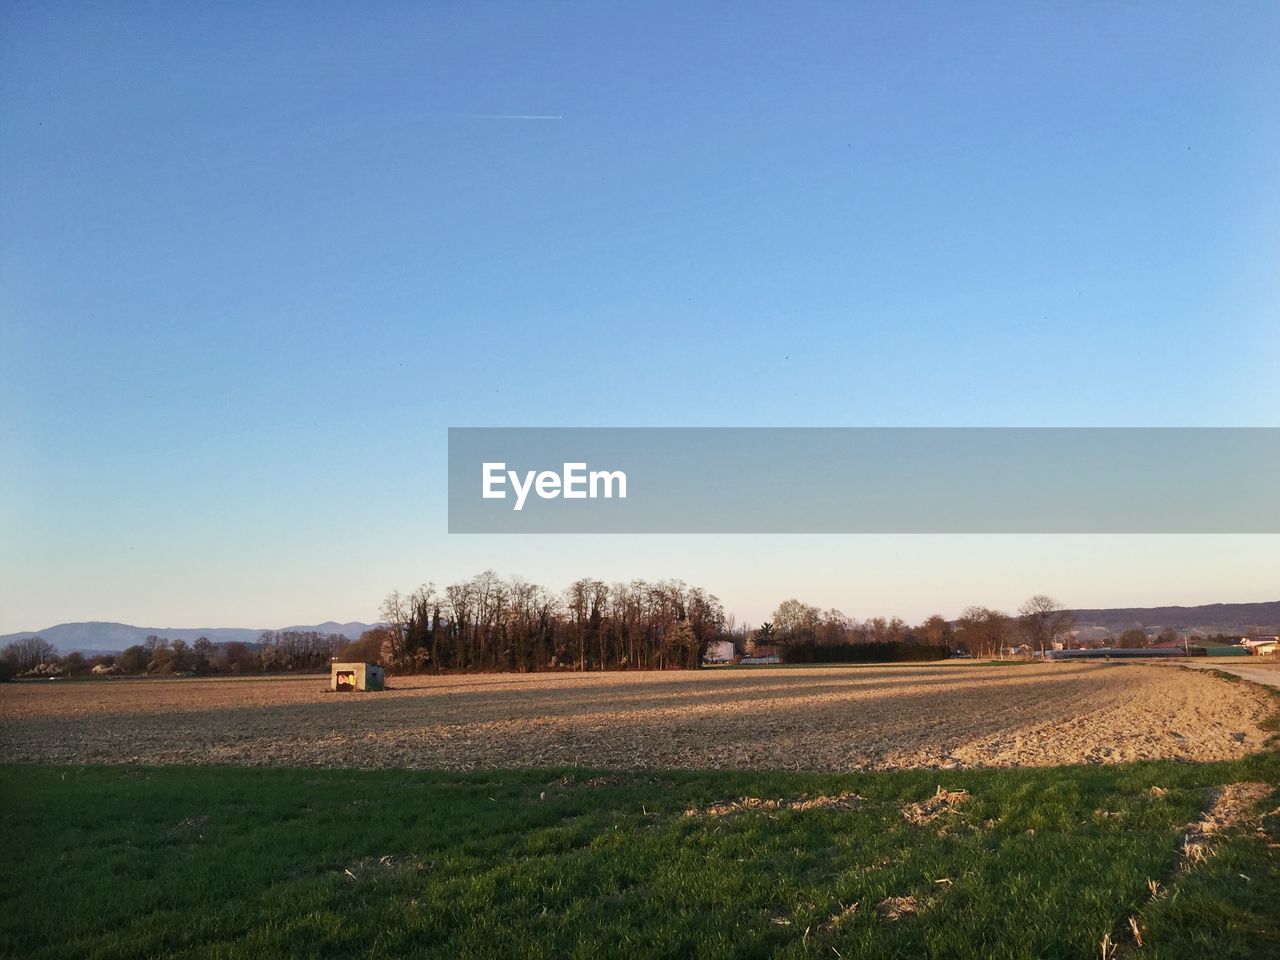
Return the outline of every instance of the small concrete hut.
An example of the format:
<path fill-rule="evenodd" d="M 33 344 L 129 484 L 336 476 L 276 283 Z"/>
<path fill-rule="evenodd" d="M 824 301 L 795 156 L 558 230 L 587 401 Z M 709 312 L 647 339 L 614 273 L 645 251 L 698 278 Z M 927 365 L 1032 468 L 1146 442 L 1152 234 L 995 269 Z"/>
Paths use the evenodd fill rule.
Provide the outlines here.
<path fill-rule="evenodd" d="M 379 691 L 384 690 L 384 669 L 376 664 L 361 662 L 331 662 L 331 690 L 336 692 Z"/>

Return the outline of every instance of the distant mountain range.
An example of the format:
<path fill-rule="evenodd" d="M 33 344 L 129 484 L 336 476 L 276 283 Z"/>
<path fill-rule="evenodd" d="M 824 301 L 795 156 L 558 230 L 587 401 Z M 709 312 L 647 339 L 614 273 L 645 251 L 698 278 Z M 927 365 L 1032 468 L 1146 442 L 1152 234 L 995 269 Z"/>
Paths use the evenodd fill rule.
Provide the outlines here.
<path fill-rule="evenodd" d="M 15 640 L 39 636 L 56 646 L 60 654 L 75 651 L 88 653 L 119 652 L 132 645 L 142 643 L 149 636 L 154 635 L 172 640 L 181 639 L 189 642 L 203 636 L 216 644 L 235 642 L 256 643 L 264 629 L 304 632 L 313 631 L 325 634 L 342 634 L 353 640 L 375 625 L 359 622 L 342 623 L 328 621 L 320 624 L 287 626 L 278 628 L 198 628 L 142 627 L 112 622 L 63 623 L 38 631 L 27 631 L 0 636 L 0 647 Z"/>
<path fill-rule="evenodd" d="M 1280 601 L 1253 603 L 1213 604 L 1186 607 L 1178 606 L 1143 608 L 1080 609 L 1073 611 L 1078 629 L 1089 632 L 1118 634 L 1128 629 L 1169 628 L 1182 633 L 1243 635 L 1246 629 L 1256 626 L 1263 633 L 1274 633 L 1280 624 Z"/>
<path fill-rule="evenodd" d="M 1080 609 L 1073 611 L 1077 629 L 1085 636 L 1117 635 L 1130 628 L 1153 630 L 1168 628 L 1184 633 L 1207 635 L 1220 633 L 1242 635 L 1249 627 L 1258 627 L 1264 633 L 1276 633 L 1280 626 L 1280 601 L 1255 603 L 1213 604 L 1186 607 L 1176 606 L 1137 608 Z M 143 627 L 111 622 L 63 623 L 38 631 L 27 631 L 0 636 L 0 645 L 38 635 L 56 646 L 61 653 L 76 651 L 88 653 L 118 652 L 151 636 L 192 641 L 202 636 L 217 644 L 233 642 L 256 643 L 264 629 L 346 635 L 353 640 L 377 624 L 327 621 L 319 624 L 254 629 L 219 627 L 193 628 Z"/>

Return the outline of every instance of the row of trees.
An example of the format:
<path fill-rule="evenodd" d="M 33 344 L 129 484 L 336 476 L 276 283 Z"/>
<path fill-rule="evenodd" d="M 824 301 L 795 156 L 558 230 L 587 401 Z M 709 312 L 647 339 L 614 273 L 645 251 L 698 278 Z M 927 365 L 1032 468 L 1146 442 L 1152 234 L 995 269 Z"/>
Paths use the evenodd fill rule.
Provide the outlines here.
<path fill-rule="evenodd" d="M 1116 641 L 1116 646 L 1122 648 L 1142 648 L 1151 646 L 1155 644 L 1166 644 L 1179 639 L 1179 634 L 1174 630 L 1166 628 L 1153 638 L 1148 635 L 1146 631 L 1140 628 L 1131 628 L 1122 632 Z"/>
<path fill-rule="evenodd" d="M 833 609 L 825 611 L 795 599 L 785 600 L 759 628 L 739 627 L 714 595 L 678 580 L 614 583 L 582 578 L 559 593 L 518 577 L 503 579 L 490 570 L 441 589 L 429 583 L 408 594 L 390 593 L 380 611 L 386 625 L 368 633 L 347 652 L 401 673 L 454 670 L 651 669 L 700 666 L 711 643 L 731 643 L 735 654 L 778 652 L 797 662 L 830 661 L 839 647 L 852 659 L 868 659 L 876 649 L 892 659 L 921 659 L 964 650 L 976 656 L 1001 656 L 1023 645 L 1042 652 L 1069 644 L 1073 628 L 1072 616 L 1051 598 L 1039 594 L 1026 602 L 1015 616 L 982 607 L 968 607 L 956 623 L 936 614 L 913 626 L 899 618 L 876 617 L 861 622 Z"/>
<path fill-rule="evenodd" d="M 789 599 L 778 606 L 770 619 L 748 635 L 752 652 L 768 649 L 786 649 L 804 646 L 828 647 L 855 644 L 913 644 L 948 645 L 953 638 L 952 626 L 940 615 L 933 615 L 917 626 L 910 626 L 900 618 L 875 617 L 861 622 L 834 608 L 824 611 L 795 599 Z"/>
<path fill-rule="evenodd" d="M 872 659 L 879 650 L 889 659 L 921 659 L 963 650 L 977 657 L 1003 656 L 1022 645 L 1041 652 L 1069 643 L 1073 625 L 1070 614 L 1048 596 L 1034 596 L 1013 616 L 985 607 L 967 607 L 956 622 L 935 614 L 914 627 L 899 618 L 876 617 L 861 622 L 833 609 L 824 611 L 795 599 L 786 600 L 757 630 L 738 626 L 713 594 L 678 580 L 611 583 L 584 577 L 559 593 L 519 577 L 503 578 L 489 570 L 439 590 L 430 582 L 407 594 L 392 592 L 381 605 L 382 624 L 353 641 L 340 635 L 311 632 L 264 632 L 257 644 L 213 644 L 204 636 L 191 643 L 154 636 L 118 654 L 88 659 L 75 652 L 58 659 L 52 646 L 38 637 L 10 644 L 0 655 L 10 674 L 43 673 L 205 674 L 324 670 L 332 657 L 378 662 L 393 672 L 584 670 L 691 668 L 700 666 L 711 643 L 732 643 L 735 654 L 779 652 L 795 662 L 824 662 L 836 659 Z"/>
<path fill-rule="evenodd" d="M 347 636 L 309 631 L 266 632 L 261 634 L 256 644 L 233 642 L 216 645 L 204 636 L 192 642 L 153 635 L 119 653 L 87 657 L 76 650 L 59 657 L 54 646 L 39 636 L 12 642 L 0 652 L 0 678 L 25 675 L 48 676 L 74 676 L 88 674 L 192 674 L 199 675 L 324 670 L 333 656 L 343 655 L 353 644 Z"/>
<path fill-rule="evenodd" d="M 701 588 L 676 580 L 652 582 L 641 580 L 611 584 L 595 579 L 579 579 L 560 593 L 518 577 L 503 579 L 490 570 L 440 590 L 428 583 L 408 594 L 390 593 L 380 610 L 385 626 L 362 637 L 360 647 L 389 669 L 398 672 L 457 670 L 524 671 L 547 669 L 656 669 L 699 666 L 709 644 L 731 634 L 734 626 L 717 598 Z"/>
<path fill-rule="evenodd" d="M 748 635 L 753 653 L 774 650 L 793 651 L 803 647 L 836 647 L 866 645 L 916 645 L 965 651 L 976 657 L 1001 657 L 1022 646 L 1041 652 L 1069 645 L 1074 626 L 1073 617 L 1059 603 L 1046 595 L 1036 595 L 1023 604 L 1016 617 L 987 607 L 969 606 L 954 623 L 936 613 L 914 627 L 900 619 L 879 617 L 860 622 L 835 609 L 824 611 L 795 599 L 784 601 L 774 612 L 772 618 Z M 823 656 L 804 654 L 810 660 Z"/>

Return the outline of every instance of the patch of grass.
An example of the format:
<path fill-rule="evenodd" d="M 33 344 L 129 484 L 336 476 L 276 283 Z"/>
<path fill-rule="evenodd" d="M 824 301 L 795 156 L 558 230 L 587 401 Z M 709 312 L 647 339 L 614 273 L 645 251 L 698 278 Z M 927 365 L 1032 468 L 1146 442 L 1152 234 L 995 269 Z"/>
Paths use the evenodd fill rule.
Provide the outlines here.
<path fill-rule="evenodd" d="M 1211 675 L 1223 680 L 1233 683 L 1240 683 L 1244 679 L 1235 674 L 1215 669 L 1206 671 Z"/>
<path fill-rule="evenodd" d="M 798 670 L 821 668 L 891 668 L 912 667 L 927 668 L 945 665 L 982 666 L 1014 666 L 1040 662 L 1028 659 L 1010 659 L 1004 660 L 948 657 L 934 660 L 914 660 L 859 662 L 788 663 L 764 664 L 717 664 L 705 668 L 717 671 L 735 671 Z"/>
<path fill-rule="evenodd" d="M 1170 883 L 1178 864 L 1182 828 L 1199 815 L 1210 786 L 1246 780 L 1280 784 L 1280 758 L 1266 754 L 1224 764 L 1145 763 L 1121 766 L 991 771 L 911 771 L 849 775 L 719 772 L 492 771 L 472 773 L 187 767 L 0 766 L 0 821 L 7 841 L 0 955 L 29 958 L 516 957 L 947 957 L 1096 958 L 1102 937 L 1140 916 L 1148 951 L 1159 957 L 1248 957 L 1279 941 L 1280 873 L 1260 837 L 1232 834 L 1210 860 L 1181 875 L 1164 899 L 1150 903 L 1148 879 Z M 806 809 L 749 809 L 716 817 L 686 813 L 741 797 L 798 798 L 856 793 L 857 802 Z M 931 798 L 939 785 L 970 795 L 924 826 L 907 821 L 902 808 Z M 890 921 L 876 910 L 883 900 L 912 897 L 917 910 Z"/>
<path fill-rule="evenodd" d="M 703 668 L 708 670 L 749 672 L 758 671 L 796 670 L 838 668 L 853 669 L 866 668 L 935 667 L 939 665 L 958 661 L 947 658 L 931 660 L 897 660 L 844 662 L 840 661 L 814 663 L 810 662 L 759 664 L 729 663 L 713 665 Z"/>
<path fill-rule="evenodd" d="M 966 663 L 975 665 L 990 666 L 1016 666 L 1029 665 L 1035 663 L 1043 663 L 1044 661 L 1029 659 L 1017 658 L 1019 659 L 994 659 L 972 660 L 959 660 L 954 662 Z"/>
<path fill-rule="evenodd" d="M 1280 890 L 1280 858 L 1275 854 L 1280 842 L 1280 818 L 1274 813 L 1263 818 L 1262 829 L 1224 837 L 1211 857 L 1179 879 L 1171 895 L 1158 898 L 1144 907 L 1139 916 L 1143 935 L 1150 949 L 1142 954 L 1159 960 L 1164 958 L 1237 956 L 1280 957 L 1280 911 L 1277 907 L 1277 894 Z"/>
<path fill-rule="evenodd" d="M 1261 691 L 1272 698 L 1271 702 L 1273 707 L 1268 716 L 1259 723 L 1259 728 L 1271 734 L 1267 742 L 1273 746 L 1280 742 L 1280 688 L 1254 683 L 1250 683 L 1255 689 Z"/>

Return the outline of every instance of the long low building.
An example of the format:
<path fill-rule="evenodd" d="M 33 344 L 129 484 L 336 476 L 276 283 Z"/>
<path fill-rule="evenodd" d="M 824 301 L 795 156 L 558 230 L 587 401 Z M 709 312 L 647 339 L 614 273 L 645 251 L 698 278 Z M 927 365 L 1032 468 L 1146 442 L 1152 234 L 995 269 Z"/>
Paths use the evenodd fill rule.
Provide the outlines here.
<path fill-rule="evenodd" d="M 1205 648 L 1192 646 L 1186 649 L 1179 647 L 1111 648 L 1079 649 L 1046 651 L 1047 659 L 1099 659 L 1122 658 L 1158 658 L 1207 656 Z"/>

